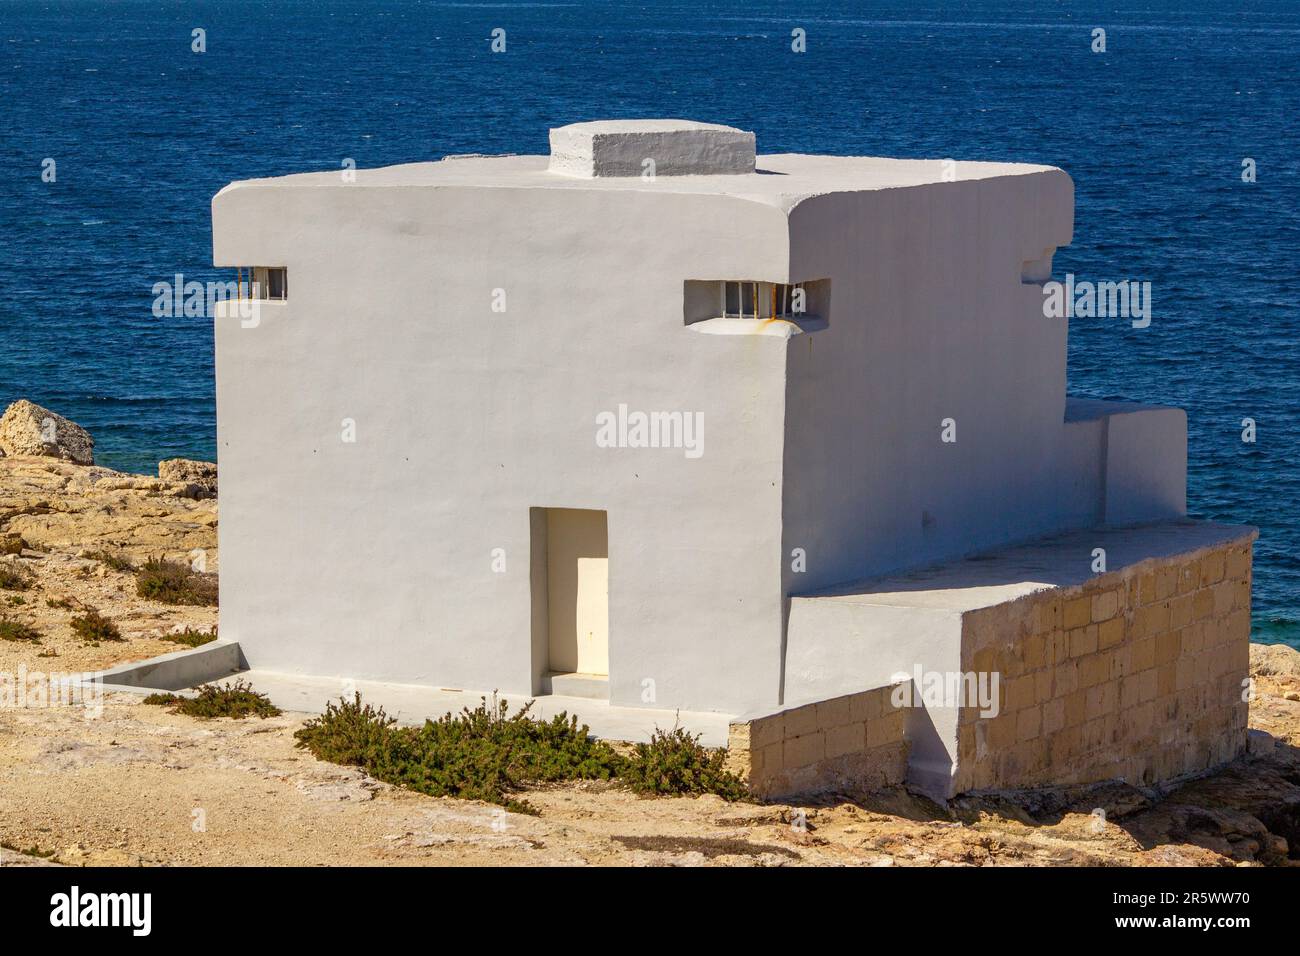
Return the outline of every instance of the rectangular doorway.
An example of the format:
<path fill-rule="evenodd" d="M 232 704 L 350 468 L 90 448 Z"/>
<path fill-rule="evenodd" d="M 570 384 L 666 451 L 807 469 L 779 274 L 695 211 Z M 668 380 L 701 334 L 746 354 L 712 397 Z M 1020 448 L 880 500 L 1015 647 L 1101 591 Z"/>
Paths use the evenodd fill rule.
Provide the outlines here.
<path fill-rule="evenodd" d="M 554 674 L 578 674 L 604 677 L 608 675 L 608 544 L 607 511 L 549 508 L 545 512 L 548 671 Z"/>

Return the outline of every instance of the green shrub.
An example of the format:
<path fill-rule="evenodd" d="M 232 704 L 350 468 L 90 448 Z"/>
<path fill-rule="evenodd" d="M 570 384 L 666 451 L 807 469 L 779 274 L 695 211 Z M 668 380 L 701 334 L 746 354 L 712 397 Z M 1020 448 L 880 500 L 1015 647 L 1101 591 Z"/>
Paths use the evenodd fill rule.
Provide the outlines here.
<path fill-rule="evenodd" d="M 40 632 L 28 624 L 0 617 L 0 640 L 16 642 L 24 641 L 39 642 Z"/>
<path fill-rule="evenodd" d="M 84 554 L 87 559 L 95 560 L 116 571 L 129 573 L 135 571 L 135 567 L 129 559 L 104 550 Z"/>
<path fill-rule="evenodd" d="M 211 684 L 201 687 L 196 697 L 190 698 L 172 694 L 152 694 L 144 698 L 143 703 L 153 705 L 172 705 L 172 712 L 202 719 L 224 717 L 239 719 L 255 716 L 263 719 L 279 715 L 283 712 L 263 694 L 256 692 L 251 685 L 240 679 L 231 684 L 219 685 Z"/>
<path fill-rule="evenodd" d="M 123 641 L 124 639 L 116 625 L 110 620 L 104 617 L 96 610 L 92 608 L 87 610 L 83 615 L 72 618 L 70 624 L 75 634 L 87 643 L 97 643 L 103 641 Z"/>
<path fill-rule="evenodd" d="M 28 547 L 27 543 L 21 536 L 13 535 L 0 538 L 0 555 L 15 555 L 21 553 L 21 551 Z"/>
<path fill-rule="evenodd" d="M 198 574 L 184 563 L 167 561 L 160 558 L 151 558 L 136 571 L 137 592 L 141 597 L 173 605 L 217 605 L 217 587 L 215 579 L 211 576 Z"/>
<path fill-rule="evenodd" d="M 70 601 L 66 599 L 47 599 L 46 602 L 47 607 L 54 609 L 72 610 L 72 605 Z"/>
<path fill-rule="evenodd" d="M 45 851 L 34 845 L 25 849 L 13 844 L 6 842 L 0 842 L 0 848 L 8 850 L 30 857 L 49 860 L 54 858 L 56 851 L 53 850 Z"/>
<path fill-rule="evenodd" d="M 338 704 L 328 702 L 324 714 L 308 721 L 295 735 L 298 747 L 308 749 L 319 759 L 343 765 L 367 768 L 383 762 L 383 756 L 390 748 L 396 719 L 388 716 L 382 708 L 377 709 L 368 704 L 363 704 L 359 692 L 351 702 L 341 698 Z"/>
<path fill-rule="evenodd" d="M 532 784 L 582 779 L 621 780 L 637 793 L 660 795 L 714 793 L 730 801 L 747 798 L 746 786 L 740 779 L 722 768 L 726 751 L 705 749 L 685 730 L 656 731 L 649 744 L 637 744 L 630 759 L 619 756 L 608 744 L 590 739 L 587 727 L 565 713 L 546 721 L 530 716 L 531 702 L 511 716 L 507 702 L 483 699 L 478 707 L 425 722 L 422 728 L 401 727 L 381 709 L 363 703 L 360 695 L 328 705 L 324 714 L 307 722 L 295 735 L 299 745 L 321 760 L 362 768 L 376 779 L 431 795 L 484 800 L 521 812 L 537 812 L 515 794 Z"/>
<path fill-rule="evenodd" d="M 15 591 L 24 591 L 29 589 L 33 583 L 32 575 L 26 569 L 10 564 L 0 564 L 0 589 Z"/>
<path fill-rule="evenodd" d="M 563 713 L 546 722 L 529 716 L 530 703 L 511 716 L 507 702 L 483 699 L 478 707 L 425 722 L 422 728 L 400 727 L 382 710 L 363 704 L 359 693 L 352 700 L 329 704 L 323 715 L 310 721 L 296 733 L 298 743 L 320 759 L 363 768 L 375 778 L 427 794 L 483 800 L 530 814 L 537 810 L 512 795 L 530 784 L 575 779 L 612 779 L 622 760 L 607 744 L 590 739 L 587 727 Z"/>
<path fill-rule="evenodd" d="M 741 800 L 747 797 L 747 788 L 741 779 L 723 768 L 725 750 L 704 748 L 699 743 L 699 735 L 691 735 L 679 726 L 670 731 L 656 729 L 649 743 L 636 744 L 620 775 L 623 782 L 634 792 L 651 795 L 715 794 L 729 801 Z"/>
<path fill-rule="evenodd" d="M 198 630 L 188 627 L 183 631 L 163 634 L 161 638 L 162 640 L 179 644 L 192 648 L 204 645 L 217 639 L 217 629 L 214 625 L 209 631 Z"/>

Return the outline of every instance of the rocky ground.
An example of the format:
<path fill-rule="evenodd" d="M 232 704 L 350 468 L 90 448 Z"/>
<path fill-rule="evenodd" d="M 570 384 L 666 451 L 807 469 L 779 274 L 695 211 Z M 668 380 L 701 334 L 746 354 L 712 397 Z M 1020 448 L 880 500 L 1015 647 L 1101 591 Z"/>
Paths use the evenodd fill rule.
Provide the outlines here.
<path fill-rule="evenodd" d="M 32 850 L 65 864 L 224 865 L 452 864 L 883 865 L 1295 865 L 1292 846 L 1300 847 L 1299 703 L 1269 694 L 1260 700 L 1258 721 L 1291 743 L 1184 786 L 1159 802 L 1126 786 L 1018 802 L 973 799 L 946 810 L 901 790 L 792 805 L 728 804 L 717 798 L 639 798 L 608 784 L 571 784 L 530 792 L 527 799 L 542 811 L 537 817 L 508 814 L 493 805 L 423 796 L 375 782 L 359 772 L 318 761 L 293 745 L 300 717 L 205 722 L 174 715 L 126 696 L 111 699 L 98 720 L 73 707 L 0 711 L 0 840 L 11 849 L 0 854 L 0 863 L 40 863 Z"/>
<path fill-rule="evenodd" d="M 134 695 L 111 695 L 98 714 L 81 706 L 0 708 L 0 865 L 83 864 L 295 864 L 1044 865 L 1300 865 L 1300 654 L 1285 647 L 1251 649 L 1257 692 L 1250 725 L 1273 735 L 1233 765 L 1162 795 L 1121 786 L 1007 799 L 966 799 L 946 809 L 902 790 L 840 796 L 798 805 L 728 804 L 716 798 L 645 799 L 603 783 L 548 787 L 527 795 L 541 816 L 511 815 L 492 805 L 423 796 L 379 784 L 356 771 L 317 761 L 293 745 L 303 715 L 241 721 L 201 721 L 142 704 Z M 161 636 L 178 627 L 210 628 L 216 621 L 215 608 L 178 608 L 140 599 L 132 575 L 86 555 L 107 552 L 137 563 L 156 555 L 216 564 L 217 505 L 185 466 L 166 479 L 132 476 L 53 457 L 0 456 L 0 544 L 21 537 L 21 550 L 0 558 L 32 578 L 24 591 L 0 590 L 0 616 L 29 623 L 41 633 L 40 643 L 0 641 L 0 673 L 85 671 L 178 649 Z M 118 624 L 126 640 L 87 646 L 68 626 L 73 615 L 93 606 Z"/>
<path fill-rule="evenodd" d="M 41 635 L 40 643 L 0 641 L 0 671 L 14 671 L 21 664 L 45 671 L 88 671 L 177 650 L 177 645 L 160 639 L 162 634 L 187 627 L 206 629 L 216 625 L 216 608 L 169 606 L 137 597 L 133 573 L 116 569 L 95 556 L 109 555 L 138 566 L 153 556 L 182 561 L 216 571 L 217 500 L 197 497 L 193 484 L 126 474 L 46 457 L 0 457 L 0 572 L 7 568 L 32 581 L 25 590 L 0 589 L 0 618 L 32 625 Z M 74 636 L 69 622 L 92 607 L 116 623 L 126 641 L 89 645 Z"/>

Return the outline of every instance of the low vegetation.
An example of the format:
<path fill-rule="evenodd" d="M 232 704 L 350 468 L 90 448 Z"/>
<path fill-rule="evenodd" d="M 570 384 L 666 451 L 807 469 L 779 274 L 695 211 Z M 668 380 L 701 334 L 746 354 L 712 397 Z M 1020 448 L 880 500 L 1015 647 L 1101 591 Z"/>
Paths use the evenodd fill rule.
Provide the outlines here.
<path fill-rule="evenodd" d="M 95 644 L 106 641 L 123 641 L 124 639 L 118 627 L 109 619 L 101 615 L 98 610 L 92 608 L 86 610 L 82 615 L 74 617 L 70 620 L 70 625 L 75 634 L 86 643 Z"/>
<path fill-rule="evenodd" d="M 25 591 L 33 586 L 33 576 L 25 569 L 15 564 L 0 564 L 0 590 L 19 591 Z"/>
<path fill-rule="evenodd" d="M 280 715 L 282 711 L 263 694 L 256 692 L 251 685 L 240 679 L 231 684 L 218 685 L 212 684 L 203 686 L 194 698 L 167 693 L 152 694 L 143 699 L 145 704 L 171 707 L 171 712 L 202 719 L 227 718 L 240 719 L 255 716 L 263 719 Z"/>
<path fill-rule="evenodd" d="M 19 554 L 28 547 L 27 543 L 21 536 L 13 535 L 10 535 L 0 538 L 0 556 Z"/>
<path fill-rule="evenodd" d="M 30 625 L 20 621 L 14 621 L 0 616 L 0 640 L 15 642 L 39 642 L 40 632 Z"/>
<path fill-rule="evenodd" d="M 141 597 L 172 605 L 217 605 L 217 592 L 216 577 L 198 573 L 185 563 L 168 561 L 161 558 L 151 558 L 135 572 L 137 592 Z"/>
<path fill-rule="evenodd" d="M 529 783 L 579 779 L 611 779 L 617 770 L 620 758 L 608 745 L 589 739 L 586 726 L 579 727 L 576 718 L 559 715 L 547 722 L 530 717 L 528 704 L 510 716 L 507 702 L 483 699 L 478 707 L 426 722 L 422 728 L 401 727 L 381 709 L 362 703 L 359 693 L 352 700 L 328 705 L 324 715 L 310 721 L 296 733 L 298 743 L 322 760 L 359 767 L 378 779 L 427 794 L 485 800 L 519 812 L 536 813 L 535 809 L 514 795 Z"/>
<path fill-rule="evenodd" d="M 363 703 L 360 694 L 327 705 L 324 715 L 307 722 L 295 735 L 299 745 L 321 760 L 362 768 L 376 779 L 431 795 L 483 800 L 523 813 L 538 812 L 518 794 L 531 785 L 572 780 L 623 780 L 635 791 L 648 794 L 716 793 L 731 801 L 745 797 L 742 781 L 721 770 L 722 752 L 710 752 L 682 730 L 656 736 L 650 745 L 640 745 L 630 758 L 621 756 L 606 743 L 591 739 L 587 726 L 563 713 L 548 721 L 530 716 L 531 702 L 510 715 L 507 701 L 483 699 L 477 707 L 426 722 L 422 727 L 401 727 L 381 709 Z"/>
<path fill-rule="evenodd" d="M 161 636 L 162 640 L 186 646 L 192 648 L 201 646 L 216 640 L 218 635 L 215 626 L 206 631 L 186 627 L 183 631 L 167 633 Z"/>
<path fill-rule="evenodd" d="M 47 860 L 52 860 L 55 856 L 55 850 L 45 851 L 34 845 L 25 849 L 11 843 L 0 841 L 0 848 L 21 854 L 29 857 Z"/>
<path fill-rule="evenodd" d="M 655 730 L 649 743 L 637 743 L 620 776 L 623 782 L 635 792 L 647 795 L 715 794 L 729 801 L 745 799 L 747 787 L 740 778 L 723 768 L 725 750 L 705 748 L 699 744 L 699 735 L 691 735 L 679 726 L 669 731 Z"/>
<path fill-rule="evenodd" d="M 115 571 L 129 573 L 135 571 L 135 566 L 130 560 L 120 555 L 102 550 L 85 553 L 85 558 L 97 561 Z"/>

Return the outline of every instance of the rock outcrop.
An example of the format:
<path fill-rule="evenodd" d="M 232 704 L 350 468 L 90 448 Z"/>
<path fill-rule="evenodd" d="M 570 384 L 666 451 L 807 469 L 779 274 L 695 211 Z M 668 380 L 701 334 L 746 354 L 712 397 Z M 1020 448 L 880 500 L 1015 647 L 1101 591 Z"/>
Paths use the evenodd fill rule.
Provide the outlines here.
<path fill-rule="evenodd" d="M 26 400 L 20 400 L 11 404 L 0 419 L 0 449 L 8 456 L 37 456 L 57 458 L 83 465 L 93 465 L 94 440 L 87 431 L 61 415 Z"/>
<path fill-rule="evenodd" d="M 198 500 L 190 483 L 167 482 L 153 477 L 124 474 L 96 466 L 80 466 L 67 462 L 27 457 L 0 458 L 0 536 L 20 536 L 31 548 L 47 552 L 109 551 L 139 563 L 152 556 L 189 561 L 195 549 L 208 553 L 208 562 L 215 570 L 217 503 L 214 499 Z"/>
<path fill-rule="evenodd" d="M 1253 675 L 1300 679 L 1300 652 L 1289 646 L 1281 644 L 1266 645 L 1251 643 L 1250 648 L 1250 667 Z"/>
<path fill-rule="evenodd" d="M 176 483 L 186 483 L 196 486 L 198 493 L 193 497 L 216 498 L 218 489 L 218 477 L 217 464 L 210 462 L 197 461 L 181 458 L 159 461 L 158 470 L 159 477 L 165 481 Z"/>
<path fill-rule="evenodd" d="M 24 455 L 0 458 L 0 571 L 5 571 L 10 590 L 0 589 L 0 623 L 22 626 L 38 634 L 38 640 L 0 640 L 0 674 L 54 669 L 78 673 L 169 653 L 179 648 L 165 636 L 178 627 L 206 633 L 218 620 L 216 607 L 170 605 L 139 595 L 134 571 L 151 558 L 164 558 L 206 573 L 206 581 L 219 569 L 216 499 L 197 500 L 191 492 L 195 486 L 49 458 Z M 122 640 L 85 641 L 73 626 L 75 618 L 95 608 L 121 632 Z"/>

